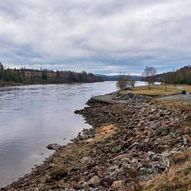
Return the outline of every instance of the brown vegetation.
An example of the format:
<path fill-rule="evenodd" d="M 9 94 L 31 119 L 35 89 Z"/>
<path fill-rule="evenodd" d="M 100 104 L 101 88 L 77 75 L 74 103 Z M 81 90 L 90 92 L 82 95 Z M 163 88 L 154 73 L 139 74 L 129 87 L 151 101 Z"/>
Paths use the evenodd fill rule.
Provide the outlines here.
<path fill-rule="evenodd" d="M 155 77 L 157 73 L 156 69 L 154 67 L 150 67 L 146 66 L 143 73 L 144 80 L 148 83 L 148 87 L 150 91 L 150 85 L 153 85 L 156 80 L 156 77 Z"/>
<path fill-rule="evenodd" d="M 176 153 L 173 157 L 175 163 L 173 167 L 167 172 L 163 173 L 163 174 L 156 177 L 145 185 L 143 191 L 190 191 L 191 189 L 191 149 L 189 149 L 185 152 L 180 153 Z"/>
<path fill-rule="evenodd" d="M 167 91 L 165 91 L 165 86 L 163 85 L 152 85 L 154 86 L 150 86 L 150 90 L 148 90 L 148 88 L 144 86 L 141 86 L 133 88 L 131 92 L 135 94 L 147 95 L 156 96 L 170 95 L 180 93 L 182 90 L 183 89 L 187 91 L 187 92 L 191 92 L 191 85 L 167 85 Z M 125 91 L 121 91 L 122 94 L 126 94 L 130 91 L 123 90 Z"/>

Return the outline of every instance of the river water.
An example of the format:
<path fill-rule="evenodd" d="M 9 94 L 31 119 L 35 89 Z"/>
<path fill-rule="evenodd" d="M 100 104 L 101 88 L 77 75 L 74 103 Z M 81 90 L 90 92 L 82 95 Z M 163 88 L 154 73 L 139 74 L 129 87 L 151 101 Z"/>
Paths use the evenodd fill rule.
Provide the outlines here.
<path fill-rule="evenodd" d="M 82 84 L 78 84 L 48 85 L 37 85 L 2 88 L 0 90 L 0 187 L 7 185 L 16 180 L 20 177 L 29 172 L 34 165 L 42 163 L 46 157 L 50 156 L 53 152 L 46 149 L 46 146 L 51 143 L 57 143 L 62 145 L 66 144 L 80 132 L 84 128 L 89 128 L 89 125 L 84 123 L 83 117 L 74 114 L 75 109 L 82 109 L 89 98 L 92 96 L 108 93 L 116 91 L 116 82 L 98 82 L 100 83 Z M 141 85 L 141 83 L 137 83 L 137 85 Z"/>

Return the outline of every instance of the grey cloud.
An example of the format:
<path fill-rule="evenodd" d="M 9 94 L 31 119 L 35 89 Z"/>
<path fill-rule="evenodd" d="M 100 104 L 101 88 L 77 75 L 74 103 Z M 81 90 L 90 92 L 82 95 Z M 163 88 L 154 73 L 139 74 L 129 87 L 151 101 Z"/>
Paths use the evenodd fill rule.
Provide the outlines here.
<path fill-rule="evenodd" d="M 126 70 L 131 73 L 141 73 L 145 65 L 152 65 L 157 66 L 160 71 L 189 64 L 191 57 L 190 37 L 191 33 L 189 29 L 191 25 L 191 11 L 190 13 L 191 2 L 187 0 L 182 1 L 178 0 L 137 0 L 133 1 L 127 0 L 99 0 L 95 1 L 85 0 L 40 0 L 17 0 L 0 1 L 0 54 L 1 60 L 10 66 L 42 67 L 42 66 L 58 69 L 85 70 L 98 73 L 115 73 Z"/>

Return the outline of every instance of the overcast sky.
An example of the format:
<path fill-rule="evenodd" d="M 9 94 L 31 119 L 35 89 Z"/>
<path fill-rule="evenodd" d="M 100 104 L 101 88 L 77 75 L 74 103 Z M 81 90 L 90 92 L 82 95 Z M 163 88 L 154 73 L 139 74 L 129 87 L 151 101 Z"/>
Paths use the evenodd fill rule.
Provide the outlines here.
<path fill-rule="evenodd" d="M 155 66 L 159 72 L 167 70 L 172 70 L 182 66 L 191 64 L 191 0 L 92 0 L 0 0 L 0 61 L 7 66 L 12 67 L 44 68 L 61 69 L 80 71 L 85 70 L 89 72 L 100 73 L 108 73 L 106 74 L 125 72 L 132 74 L 141 74 L 145 66 Z"/>

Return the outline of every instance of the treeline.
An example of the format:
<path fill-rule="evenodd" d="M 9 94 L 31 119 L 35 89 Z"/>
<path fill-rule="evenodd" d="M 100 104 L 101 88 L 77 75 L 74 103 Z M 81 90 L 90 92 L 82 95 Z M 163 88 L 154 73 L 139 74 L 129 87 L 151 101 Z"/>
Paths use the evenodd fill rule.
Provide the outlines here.
<path fill-rule="evenodd" d="M 159 81 L 171 84 L 187 84 L 191 85 L 191 64 L 190 66 L 186 66 L 175 71 L 164 73 L 156 76 L 158 81 Z"/>
<path fill-rule="evenodd" d="M 19 70 L 13 69 L 5 69 L 3 65 L 0 63 L 0 80 L 5 81 L 10 81 L 18 83 L 21 83 L 22 81 L 22 76 Z"/>
<path fill-rule="evenodd" d="M 77 82 L 82 83 L 93 82 L 97 82 L 104 81 L 104 78 L 100 76 L 95 75 L 91 73 L 86 73 L 85 71 L 81 72 L 65 71 L 54 71 L 45 69 L 37 70 L 21 68 L 22 69 L 13 69 L 5 68 L 0 62 L 0 80 L 3 81 L 19 83 L 28 84 L 41 84 L 56 83 L 73 83 Z"/>

